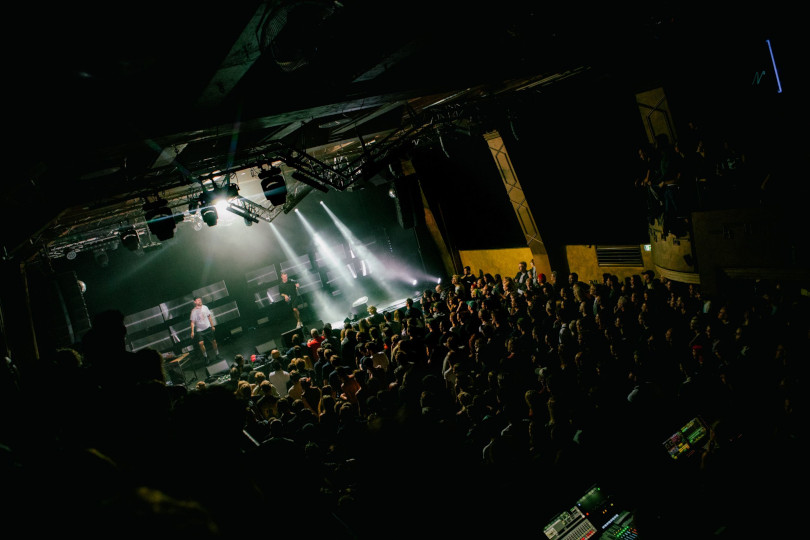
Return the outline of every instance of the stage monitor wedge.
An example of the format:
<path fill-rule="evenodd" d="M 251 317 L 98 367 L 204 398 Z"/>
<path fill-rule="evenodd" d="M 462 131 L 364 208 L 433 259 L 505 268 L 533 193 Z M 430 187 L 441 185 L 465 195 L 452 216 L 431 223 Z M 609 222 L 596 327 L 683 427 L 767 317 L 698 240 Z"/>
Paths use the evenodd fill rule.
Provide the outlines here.
<path fill-rule="evenodd" d="M 304 331 L 303 326 L 299 328 L 295 328 L 286 332 L 282 333 L 282 342 L 284 347 L 288 349 L 288 348 L 292 347 L 292 336 L 297 334 L 301 336 L 301 344 L 305 345 L 307 341 L 304 336 Z"/>
<path fill-rule="evenodd" d="M 206 367 L 206 372 L 209 377 L 214 376 L 218 376 L 229 372 L 230 368 L 227 360 L 223 360 L 216 363 Z"/>
<path fill-rule="evenodd" d="M 255 348 L 257 354 L 262 355 L 269 355 L 273 349 L 277 348 L 275 340 L 270 340 L 263 343 L 257 344 Z"/>

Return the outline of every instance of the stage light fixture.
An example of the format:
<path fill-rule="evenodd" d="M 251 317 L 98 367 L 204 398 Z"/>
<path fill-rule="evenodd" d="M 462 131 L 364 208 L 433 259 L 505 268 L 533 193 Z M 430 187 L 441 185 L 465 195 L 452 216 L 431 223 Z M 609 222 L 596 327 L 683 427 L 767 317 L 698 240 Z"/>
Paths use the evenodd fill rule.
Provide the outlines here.
<path fill-rule="evenodd" d="M 189 202 L 188 209 L 188 213 L 191 215 L 195 215 L 199 207 L 199 201 L 195 199 L 193 199 Z"/>
<path fill-rule="evenodd" d="M 274 206 L 281 206 L 285 204 L 287 195 L 287 189 L 281 169 L 272 165 L 269 169 L 262 170 L 258 175 L 262 189 L 266 198 Z"/>
<path fill-rule="evenodd" d="M 144 204 L 143 209 L 145 213 L 144 216 L 147 222 L 150 232 L 156 236 L 161 241 L 169 239 L 173 237 L 177 222 L 172 211 L 168 206 L 167 201 L 158 198 L 156 201 Z"/>
<path fill-rule="evenodd" d="M 224 189 L 225 197 L 228 201 L 229 200 L 233 199 L 239 196 L 239 186 L 236 184 L 230 184 Z"/>
<path fill-rule="evenodd" d="M 215 226 L 218 221 L 218 214 L 216 208 L 213 206 L 207 206 L 202 209 L 201 212 L 203 220 L 209 227 Z"/>
<path fill-rule="evenodd" d="M 204 222 L 210 227 L 217 225 L 218 219 L 218 214 L 215 205 L 215 191 L 204 191 L 200 194 L 199 199 L 200 213 Z"/>
<path fill-rule="evenodd" d="M 95 249 L 94 252 L 94 258 L 97 264 L 103 268 L 106 268 L 109 264 L 109 259 L 107 254 L 105 250 L 101 249 Z"/>
<path fill-rule="evenodd" d="M 135 228 L 131 226 L 125 228 L 120 231 L 120 235 L 121 243 L 131 251 L 137 251 L 139 244 L 139 237 L 137 232 Z"/>

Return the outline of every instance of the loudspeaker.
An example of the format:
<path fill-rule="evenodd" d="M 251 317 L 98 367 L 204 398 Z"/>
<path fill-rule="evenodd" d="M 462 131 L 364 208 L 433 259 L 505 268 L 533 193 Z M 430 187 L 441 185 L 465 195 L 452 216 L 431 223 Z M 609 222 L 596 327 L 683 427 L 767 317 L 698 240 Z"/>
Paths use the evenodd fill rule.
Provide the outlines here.
<path fill-rule="evenodd" d="M 368 316 L 368 303 L 363 303 L 352 307 L 352 314 L 354 319 L 357 320 L 364 317 Z"/>
<path fill-rule="evenodd" d="M 275 340 L 271 340 L 257 345 L 256 345 L 255 349 L 257 354 L 262 355 L 269 355 L 270 351 L 277 348 Z"/>
<path fill-rule="evenodd" d="M 316 320 L 304 326 L 308 329 L 317 329 L 320 333 L 322 330 L 324 326 L 324 322 L 321 320 Z"/>
<path fill-rule="evenodd" d="M 413 180 L 406 177 L 394 180 L 395 191 L 397 196 L 394 200 L 398 222 L 403 229 L 409 229 L 414 227 L 414 212 L 412 200 L 411 185 Z"/>
<path fill-rule="evenodd" d="M 274 206 L 282 206 L 286 202 L 287 194 L 287 188 L 283 177 L 279 169 L 273 169 L 279 172 L 274 175 L 269 171 L 263 171 L 259 174 L 262 189 L 266 198 Z"/>
<path fill-rule="evenodd" d="M 163 368 L 164 366 L 164 373 L 166 380 L 171 382 L 174 385 L 186 385 L 186 380 L 185 375 L 179 362 L 173 361 L 164 361 Z"/>
<path fill-rule="evenodd" d="M 296 328 L 292 330 L 282 333 L 282 342 L 285 347 L 288 348 L 292 347 L 292 336 L 296 334 L 301 335 L 301 343 L 304 344 L 306 343 L 306 339 L 304 338 L 304 334 L 303 327 L 299 328 Z"/>
<path fill-rule="evenodd" d="M 214 375 L 218 375 L 224 372 L 229 372 L 230 368 L 228 362 L 225 360 L 216 363 L 210 366 L 206 367 L 206 372 L 209 377 Z"/>
<path fill-rule="evenodd" d="M 63 315 L 52 328 L 52 332 L 55 336 L 58 346 L 65 347 L 71 346 L 78 341 L 91 327 L 91 322 L 78 279 L 75 272 L 71 271 L 56 275 L 54 280 L 55 290 L 58 300 L 58 310 L 54 310 L 54 313 L 59 312 Z"/>

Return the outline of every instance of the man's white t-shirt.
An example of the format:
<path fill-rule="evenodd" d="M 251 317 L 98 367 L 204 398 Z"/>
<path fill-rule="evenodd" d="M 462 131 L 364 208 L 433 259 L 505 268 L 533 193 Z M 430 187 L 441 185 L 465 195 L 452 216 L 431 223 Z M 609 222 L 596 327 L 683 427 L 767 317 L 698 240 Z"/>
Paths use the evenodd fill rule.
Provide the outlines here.
<path fill-rule="evenodd" d="M 194 327 L 196 332 L 207 330 L 211 325 L 209 321 L 210 310 L 204 305 L 198 308 L 196 307 L 192 309 L 190 320 L 194 322 Z"/>
<path fill-rule="evenodd" d="M 281 370 L 276 370 L 268 374 L 267 378 L 278 392 L 279 396 L 284 397 L 288 396 L 287 384 L 290 379 L 290 375 L 288 372 Z"/>

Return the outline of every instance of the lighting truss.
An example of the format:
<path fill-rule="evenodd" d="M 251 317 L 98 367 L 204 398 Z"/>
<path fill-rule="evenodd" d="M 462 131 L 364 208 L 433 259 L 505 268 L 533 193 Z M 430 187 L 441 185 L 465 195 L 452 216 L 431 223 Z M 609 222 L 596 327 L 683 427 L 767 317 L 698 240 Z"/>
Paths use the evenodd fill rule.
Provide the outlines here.
<path fill-rule="evenodd" d="M 361 179 L 368 178 L 383 168 L 388 157 L 407 145 L 412 145 L 417 138 L 432 139 L 433 119 L 427 125 L 420 125 L 416 122 L 389 135 L 378 144 L 364 146 L 365 154 L 354 160 L 336 160 L 333 167 L 304 152 L 280 143 L 269 145 L 275 156 L 289 167 L 308 175 L 316 182 L 343 192 Z M 141 236 L 148 231 L 140 201 L 123 211 L 114 212 L 107 218 L 103 217 L 85 225 L 77 224 L 75 232 L 69 229 L 58 238 L 45 244 L 43 250 L 49 259 L 64 257 L 69 252 L 80 252 L 94 249 L 100 242 L 120 242 L 119 229 L 127 225 L 133 225 Z M 256 219 L 270 223 L 281 213 L 288 213 L 307 195 L 312 191 L 313 186 L 297 182 L 292 186 L 288 185 L 287 202 L 282 206 L 274 206 L 270 209 L 244 198 L 237 198 L 231 201 L 240 216 L 244 214 Z M 190 221 L 194 218 L 189 212 L 189 205 L 198 200 L 203 192 L 202 181 L 263 164 L 255 161 L 242 163 L 227 171 L 211 170 L 196 178 L 193 182 L 200 182 L 188 186 L 175 196 L 163 195 L 167 205 L 175 215 L 184 215 L 183 221 Z M 84 230 L 89 225 L 92 230 Z"/>
<path fill-rule="evenodd" d="M 50 259 L 54 259 L 66 256 L 69 252 L 78 253 L 116 245 L 120 242 L 121 231 L 131 227 L 143 238 L 150 232 L 142 210 L 136 208 L 125 214 L 113 216 L 108 220 L 96 223 L 93 229 L 65 235 L 45 245 L 43 249 L 45 255 Z M 301 185 L 288 196 L 288 200 L 284 207 L 273 207 L 269 209 L 246 198 L 237 197 L 229 201 L 229 210 L 243 218 L 248 218 L 253 224 L 262 221 L 269 223 L 283 212 L 288 211 L 308 194 L 312 187 Z M 199 200 L 202 190 L 199 186 L 192 186 L 184 193 L 175 197 L 165 197 L 166 203 L 175 215 L 183 214 L 183 221 L 192 222 L 197 218 L 187 210 L 190 202 Z"/>
<path fill-rule="evenodd" d="M 428 143 L 432 144 L 436 142 L 442 130 L 452 126 L 458 121 L 474 119 L 479 111 L 468 106 L 448 105 L 411 115 L 411 122 L 390 133 L 375 144 L 365 144 L 362 140 L 363 152 L 360 156 L 352 160 L 338 160 L 331 166 L 302 151 L 287 147 L 280 150 L 279 157 L 288 166 L 306 175 L 315 183 L 331 187 L 338 191 L 345 191 L 359 181 L 366 180 L 387 166 L 392 158 L 401 154 L 407 149 Z"/>
<path fill-rule="evenodd" d="M 140 177 L 132 191 L 106 199 L 107 212 L 92 207 L 85 213 L 73 213 L 68 219 L 60 215 L 38 234 L 10 250 L 4 250 L 3 259 L 8 260 L 33 245 L 40 256 L 59 257 L 87 250 L 107 240 L 119 242 L 118 229 L 129 224 L 134 225 L 140 234 L 149 232 L 143 219 L 142 200 L 146 193 L 152 194 L 160 191 L 175 215 L 183 214 L 183 221 L 193 221 L 188 212 L 190 200 L 198 200 L 200 190 L 191 184 L 248 169 L 259 168 L 268 162 L 268 156 L 285 162 L 287 166 L 307 175 L 315 185 L 340 191 L 348 190 L 358 182 L 369 179 L 410 148 L 440 143 L 442 135 L 461 126 L 465 131 L 488 115 L 486 108 L 495 103 L 508 91 L 528 99 L 540 94 L 543 88 L 588 71 L 589 67 L 583 66 L 561 74 L 545 74 L 519 86 L 515 84 L 481 94 L 477 100 L 460 103 L 454 101 L 461 96 L 470 93 L 470 89 L 445 98 L 416 112 L 408 107 L 409 114 L 401 126 L 383 138 L 365 143 L 361 138 L 362 154 L 352 151 L 330 158 L 331 164 L 317 159 L 304 151 L 293 148 L 280 139 L 264 140 L 260 143 L 240 150 L 239 157 L 223 170 L 221 156 L 202 158 L 185 168 L 175 161 L 154 167 Z M 287 213 L 314 188 L 310 185 L 290 181 L 287 200 L 282 208 L 267 209 L 249 202 L 251 216 L 270 223 L 281 212 Z M 180 191 L 178 195 L 169 195 L 169 191 Z M 471 124 L 462 126 L 467 119 Z"/>
<path fill-rule="evenodd" d="M 194 220 L 188 206 L 201 198 L 203 181 L 251 168 L 260 168 L 268 161 L 267 156 L 271 156 L 312 179 L 308 185 L 301 182 L 289 182 L 287 200 L 283 206 L 274 206 L 270 209 L 239 196 L 230 202 L 239 216 L 270 223 L 280 214 L 290 212 L 317 184 L 343 192 L 358 182 L 370 178 L 388 165 L 393 158 L 416 146 L 435 144 L 444 129 L 451 129 L 455 122 L 475 116 L 478 111 L 468 106 L 450 104 L 423 109 L 418 115 L 411 110 L 410 121 L 374 144 L 362 142 L 363 152 L 353 160 L 343 156 L 336 157 L 331 165 L 280 141 L 273 141 L 268 144 L 251 148 L 247 157 L 225 170 L 212 160 L 207 166 L 202 164 L 193 171 L 193 179 L 188 172 L 181 178 L 175 178 L 165 185 L 179 192 L 173 196 L 165 192 L 162 196 L 175 216 L 183 215 L 184 222 Z M 96 214 L 84 221 L 78 220 L 52 240 L 41 239 L 41 249 L 48 258 L 60 258 L 71 252 L 76 253 L 93 249 L 106 242 L 120 242 L 120 229 L 128 225 L 134 226 L 141 236 L 149 232 L 143 213 L 142 201 L 111 211 L 110 215 L 100 217 Z M 154 176 L 171 175 L 172 171 L 158 170 Z M 142 195 L 132 194 L 133 199 Z"/>
<path fill-rule="evenodd" d="M 259 215 L 263 215 L 264 207 L 244 198 L 239 197 L 230 201 L 225 209 L 239 216 L 252 223 L 259 223 Z"/>

